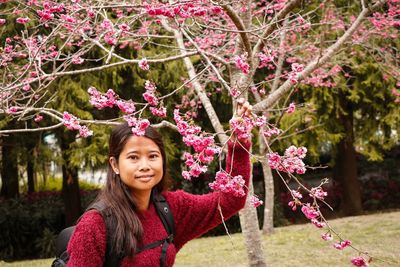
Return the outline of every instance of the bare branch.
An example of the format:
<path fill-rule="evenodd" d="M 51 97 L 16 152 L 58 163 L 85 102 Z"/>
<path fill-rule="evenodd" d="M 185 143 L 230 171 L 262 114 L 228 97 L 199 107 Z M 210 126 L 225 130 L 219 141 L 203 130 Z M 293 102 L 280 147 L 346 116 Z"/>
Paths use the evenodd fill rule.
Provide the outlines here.
<path fill-rule="evenodd" d="M 285 6 L 271 21 L 268 26 L 265 30 L 261 37 L 261 39 L 259 39 L 257 43 L 254 47 L 252 54 L 252 58 L 253 58 L 263 49 L 264 45 L 264 38 L 268 37 L 277 27 L 278 26 L 280 21 L 281 21 L 296 7 L 301 3 L 301 0 L 293 0 L 289 2 L 285 5 Z"/>
<path fill-rule="evenodd" d="M 245 50 L 249 56 L 253 53 L 250 52 L 252 51 L 251 46 L 246 30 L 245 26 L 242 20 L 241 19 L 233 9 L 231 6 L 227 5 L 222 5 L 223 9 L 225 10 L 227 14 L 231 19 L 234 24 L 239 31 L 239 34 L 243 43 Z M 251 57 L 248 58 L 251 59 Z"/>
<path fill-rule="evenodd" d="M 14 133 L 31 132 L 37 132 L 49 130 L 52 130 L 63 126 L 63 122 L 59 123 L 58 124 L 46 127 L 43 127 L 31 129 L 16 129 L 4 130 L 0 130 L 0 136 L 3 135 Z"/>

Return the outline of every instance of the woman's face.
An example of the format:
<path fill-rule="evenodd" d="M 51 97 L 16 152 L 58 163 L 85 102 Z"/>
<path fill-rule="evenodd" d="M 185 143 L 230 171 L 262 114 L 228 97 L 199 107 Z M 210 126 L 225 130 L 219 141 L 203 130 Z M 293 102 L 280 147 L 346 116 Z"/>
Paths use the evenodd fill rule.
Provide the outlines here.
<path fill-rule="evenodd" d="M 121 179 L 129 188 L 134 197 L 146 193 L 151 193 L 152 188 L 161 181 L 163 174 L 163 159 L 159 148 L 156 143 L 147 137 L 139 136 L 131 136 L 127 141 L 120 154 L 117 162 L 114 157 L 110 157 L 110 163 L 116 173 L 119 173 Z"/>

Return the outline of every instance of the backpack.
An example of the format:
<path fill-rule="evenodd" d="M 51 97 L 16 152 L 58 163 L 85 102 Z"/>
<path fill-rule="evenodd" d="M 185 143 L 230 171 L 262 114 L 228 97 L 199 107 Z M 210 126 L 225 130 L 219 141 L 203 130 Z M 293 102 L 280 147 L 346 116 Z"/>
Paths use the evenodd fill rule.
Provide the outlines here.
<path fill-rule="evenodd" d="M 175 225 L 173 217 L 168 204 L 164 197 L 160 194 L 156 193 L 152 193 L 152 200 L 158 215 L 161 220 L 163 225 L 166 230 L 168 237 L 143 246 L 139 248 L 135 251 L 135 254 L 145 250 L 157 247 L 162 245 L 162 249 L 160 259 L 160 265 L 161 267 L 165 266 L 166 254 L 168 246 L 173 240 L 175 233 Z M 111 214 L 108 212 L 104 203 L 99 201 L 89 206 L 87 210 L 97 210 L 102 216 L 105 222 L 106 226 L 107 239 L 106 246 L 106 253 L 104 265 L 106 267 L 112 267 L 119 266 L 124 256 L 118 254 L 110 248 L 116 225 L 115 224 Z M 70 227 L 66 228 L 60 232 L 56 240 L 56 257 L 51 266 L 54 267 L 66 267 L 69 257 L 67 250 L 68 243 L 75 229 L 75 225 Z"/>

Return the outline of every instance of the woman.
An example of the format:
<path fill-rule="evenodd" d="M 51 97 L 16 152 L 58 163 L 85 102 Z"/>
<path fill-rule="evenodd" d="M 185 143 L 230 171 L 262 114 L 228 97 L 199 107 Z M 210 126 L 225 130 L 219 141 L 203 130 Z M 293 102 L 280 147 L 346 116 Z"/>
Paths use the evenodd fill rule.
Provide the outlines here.
<path fill-rule="evenodd" d="M 170 207 L 174 220 L 176 230 L 173 243 L 167 247 L 165 266 L 172 266 L 177 253 L 186 242 L 199 236 L 218 225 L 222 222 L 220 209 L 225 220 L 236 213 L 244 206 L 246 197 L 236 197 L 230 194 L 215 192 L 203 195 L 193 195 L 180 190 L 173 192 L 167 192 L 167 166 L 165 153 L 161 137 L 152 127 L 147 128 L 144 136 L 134 136 L 128 124 L 122 124 L 114 129 L 110 137 L 109 146 L 109 162 L 106 185 L 100 194 L 97 201 L 101 201 L 106 204 L 116 222 L 114 237 L 111 245 L 115 247 L 117 251 L 127 251 L 121 262 L 121 266 L 160 266 L 161 246 L 133 253 L 142 246 L 167 237 L 167 233 L 159 217 L 151 200 L 152 192 L 162 192 Z M 99 212 L 95 210 L 89 210 L 81 218 L 69 243 L 68 248 L 69 259 L 68 266 L 103 266 L 106 252 L 106 224 Z M 248 185 L 250 173 L 250 164 L 249 155 L 247 151 L 250 147 L 250 140 L 237 140 L 234 136 L 235 141 L 228 141 L 228 152 L 226 163 L 226 170 L 231 176 L 242 175 Z M 238 105 L 237 116 L 250 116 L 251 107 L 247 102 L 242 105 Z"/>

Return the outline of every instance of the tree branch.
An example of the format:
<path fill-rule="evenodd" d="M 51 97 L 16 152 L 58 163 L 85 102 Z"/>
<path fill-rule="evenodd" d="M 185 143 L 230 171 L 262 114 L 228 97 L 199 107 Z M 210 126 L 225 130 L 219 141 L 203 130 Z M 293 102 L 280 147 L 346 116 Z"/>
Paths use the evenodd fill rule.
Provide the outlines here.
<path fill-rule="evenodd" d="M 363 9 L 357 18 L 351 26 L 334 44 L 327 48 L 321 57 L 319 56 L 312 61 L 305 67 L 303 71 L 298 74 L 298 81 L 302 80 L 312 73 L 316 69 L 320 66 L 324 64 L 337 52 L 359 27 L 364 19 L 374 10 L 378 8 L 383 5 L 387 1 L 381 0 L 371 7 L 366 9 Z M 273 105 L 285 94 L 292 88 L 293 84 L 290 80 L 286 80 L 278 89 L 270 94 L 266 99 L 259 103 L 253 106 L 253 111 L 258 113 L 263 111 L 269 108 Z"/>
<path fill-rule="evenodd" d="M 290 12 L 301 3 L 301 0 L 293 0 L 288 3 L 285 6 L 271 21 L 268 26 L 265 30 L 261 37 L 258 41 L 256 45 L 254 47 L 252 54 L 252 58 L 256 58 L 254 57 L 263 49 L 264 45 L 264 39 L 270 35 L 277 27 L 279 24 L 288 14 Z"/>
<path fill-rule="evenodd" d="M 228 139 L 227 135 L 225 134 L 221 123 L 210 101 L 200 83 L 196 77 L 196 73 L 193 65 L 191 61 L 188 57 L 183 57 L 184 62 L 189 75 L 189 78 L 193 80 L 193 86 L 208 115 L 212 125 L 215 130 L 218 134 L 217 135 L 221 143 L 225 143 Z M 182 35 L 179 31 L 175 30 L 174 32 L 178 46 L 182 51 L 185 51 L 185 48 Z"/>
<path fill-rule="evenodd" d="M 231 6 L 227 5 L 223 5 L 222 7 L 235 25 L 238 30 L 239 30 L 239 34 L 241 38 L 244 47 L 249 59 L 251 60 L 250 56 L 252 53 L 251 45 L 247 34 L 245 26 L 242 20 L 241 19 L 232 8 Z"/>
<path fill-rule="evenodd" d="M 70 75 L 92 72 L 103 70 L 119 66 L 127 64 L 137 64 L 141 60 L 135 59 L 130 60 L 126 60 L 101 66 L 88 69 L 83 69 L 71 71 L 57 72 L 43 75 L 37 78 L 31 79 L 28 84 L 40 81 L 44 79 L 50 79 L 63 76 Z M 165 58 L 159 59 L 148 59 L 147 62 L 150 63 L 164 63 L 191 56 L 198 54 L 198 51 L 192 52 L 187 52 L 177 55 Z M 13 90 L 21 87 L 28 83 L 26 82 L 18 84 L 9 87 L 4 88 L 4 90 Z"/>

